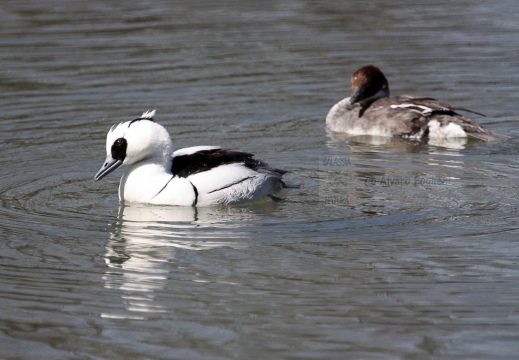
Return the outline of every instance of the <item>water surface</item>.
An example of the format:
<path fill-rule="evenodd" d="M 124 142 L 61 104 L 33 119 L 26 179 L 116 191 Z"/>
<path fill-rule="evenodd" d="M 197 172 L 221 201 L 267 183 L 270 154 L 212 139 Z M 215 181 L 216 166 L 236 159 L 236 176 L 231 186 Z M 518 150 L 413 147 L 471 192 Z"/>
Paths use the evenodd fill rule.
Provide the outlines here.
<path fill-rule="evenodd" d="M 0 234 L 0 357 L 4 359 L 64 358 L 71 359 L 347 359 L 514 359 L 519 351 L 518 215 L 519 211 L 517 103 L 519 27 L 515 2 L 445 1 L 416 5 L 383 1 L 326 2 L 322 1 L 206 2 L 129 1 L 113 4 L 95 0 L 71 2 L 3 1 L 0 7 L 0 103 L 4 120 L 0 123 Z M 104 158 L 106 132 L 112 124 L 134 118 L 149 109 L 157 109 L 156 120 L 168 128 L 176 146 L 217 145 L 253 153 L 277 167 L 289 170 L 285 180 L 302 188 L 285 193 L 283 202 L 197 209 L 119 204 L 116 194 L 120 171 L 98 182 L 92 181 Z M 380 66 L 389 78 L 392 93 L 423 93 L 488 115 L 475 120 L 514 139 L 503 143 L 468 142 L 417 144 L 397 139 L 346 136 L 325 131 L 324 118 L 331 105 L 348 95 L 350 73 L 369 62 Z"/>

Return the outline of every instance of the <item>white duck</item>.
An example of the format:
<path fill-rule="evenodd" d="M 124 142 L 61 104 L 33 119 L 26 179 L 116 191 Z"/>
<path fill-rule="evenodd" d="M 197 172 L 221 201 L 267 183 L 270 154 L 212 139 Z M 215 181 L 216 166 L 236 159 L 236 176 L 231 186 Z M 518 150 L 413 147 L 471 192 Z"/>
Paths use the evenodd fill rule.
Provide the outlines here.
<path fill-rule="evenodd" d="M 121 166 L 129 166 L 120 181 L 119 192 L 120 201 L 168 205 L 203 206 L 221 204 L 233 204 L 262 199 L 268 196 L 275 200 L 274 195 L 282 189 L 288 187 L 282 180 L 282 176 L 286 171 L 272 168 L 262 161 L 253 158 L 253 154 L 241 152 L 225 150 L 215 146 L 198 146 L 173 151 L 173 144 L 169 134 L 163 126 L 153 121 L 155 110 L 146 112 L 139 118 L 112 126 L 107 135 L 106 145 L 107 159 L 93 179 L 97 181 Z"/>

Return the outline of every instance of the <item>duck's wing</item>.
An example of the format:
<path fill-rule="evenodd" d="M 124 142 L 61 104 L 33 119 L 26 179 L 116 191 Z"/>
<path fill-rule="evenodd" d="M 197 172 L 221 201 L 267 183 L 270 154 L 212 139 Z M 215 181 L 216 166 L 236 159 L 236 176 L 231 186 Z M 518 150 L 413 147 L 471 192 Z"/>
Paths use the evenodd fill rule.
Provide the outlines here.
<path fill-rule="evenodd" d="M 424 107 L 428 108 L 430 112 L 448 113 L 452 113 L 457 114 L 457 111 L 462 111 L 467 112 L 484 117 L 487 115 L 468 109 L 459 107 L 455 107 L 449 104 L 430 97 L 421 96 L 415 95 L 401 95 L 391 98 L 396 102 L 402 104 L 406 104 L 413 105 L 424 108 Z"/>
<path fill-rule="evenodd" d="M 269 167 L 265 162 L 253 158 L 253 154 L 222 149 L 204 149 L 195 152 L 174 156 L 172 170 L 174 175 L 187 179 L 196 190 L 200 204 L 217 204 L 234 203 L 261 198 L 265 196 L 269 196 L 279 191 L 285 185 L 281 179 L 285 171 Z"/>
<path fill-rule="evenodd" d="M 405 108 L 411 111 L 422 114 L 427 123 L 432 120 L 436 120 L 442 128 L 452 123 L 460 126 L 467 136 L 481 140 L 486 141 L 505 140 L 510 138 L 508 136 L 491 133 L 490 131 L 477 124 L 474 120 L 458 113 L 458 111 L 464 111 L 483 116 L 485 115 L 472 110 L 452 106 L 444 102 L 428 97 L 406 95 L 391 98 L 395 103 L 390 107 L 395 108 Z"/>

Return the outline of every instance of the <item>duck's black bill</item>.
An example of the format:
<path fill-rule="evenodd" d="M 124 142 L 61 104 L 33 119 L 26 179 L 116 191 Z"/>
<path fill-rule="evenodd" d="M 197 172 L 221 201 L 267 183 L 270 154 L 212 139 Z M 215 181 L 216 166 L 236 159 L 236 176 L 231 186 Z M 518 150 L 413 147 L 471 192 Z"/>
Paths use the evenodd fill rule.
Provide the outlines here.
<path fill-rule="evenodd" d="M 123 161 L 121 160 L 116 160 L 112 158 L 109 156 L 101 168 L 96 174 L 94 177 L 94 180 L 97 181 L 115 170 L 122 165 Z"/>

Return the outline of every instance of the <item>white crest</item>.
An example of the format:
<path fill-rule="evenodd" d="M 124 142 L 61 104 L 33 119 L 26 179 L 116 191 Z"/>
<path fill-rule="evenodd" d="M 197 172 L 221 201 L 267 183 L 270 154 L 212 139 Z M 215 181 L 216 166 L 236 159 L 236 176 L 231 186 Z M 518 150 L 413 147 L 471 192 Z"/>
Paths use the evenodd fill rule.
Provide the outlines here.
<path fill-rule="evenodd" d="M 149 110 L 147 111 L 146 111 L 142 114 L 141 119 L 146 119 L 153 120 L 153 118 L 156 112 L 156 110 Z"/>

